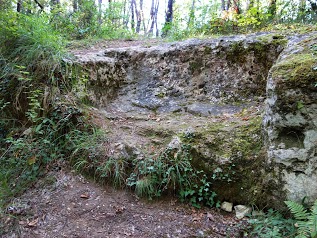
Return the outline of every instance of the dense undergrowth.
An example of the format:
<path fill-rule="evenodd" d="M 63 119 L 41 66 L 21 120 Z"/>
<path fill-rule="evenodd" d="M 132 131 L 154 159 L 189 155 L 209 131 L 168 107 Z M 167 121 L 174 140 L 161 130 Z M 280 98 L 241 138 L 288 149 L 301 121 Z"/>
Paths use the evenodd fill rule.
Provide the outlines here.
<path fill-rule="evenodd" d="M 190 147 L 185 146 L 179 150 L 168 149 L 155 156 L 139 159 L 117 159 L 104 157 L 103 145 L 106 141 L 106 136 L 92 125 L 88 123 L 89 117 L 73 93 L 78 75 L 68 68 L 65 59 L 68 58 L 66 47 L 69 40 L 96 37 L 111 38 L 134 37 L 130 32 L 116 28 L 109 22 L 102 26 L 98 25 L 97 14 L 92 12 L 88 22 L 85 17 L 79 13 L 71 18 L 64 17 L 69 13 L 57 12 L 51 15 L 41 14 L 37 15 L 19 14 L 12 11 L 0 11 L 0 18 L 0 140 L 0 208 L 2 212 L 11 199 L 29 188 L 41 177 L 61 163 L 65 163 L 82 172 L 93 176 L 98 181 L 111 183 L 115 186 L 129 188 L 135 191 L 137 195 L 149 198 L 153 198 L 170 193 L 177 194 L 182 201 L 187 201 L 196 207 L 203 205 L 213 206 L 217 205 L 216 195 L 211 189 L 213 181 L 202 171 L 197 171 L 191 166 Z M 286 203 L 294 215 L 294 219 L 286 219 L 278 213 L 271 211 L 266 215 L 250 220 L 254 228 L 252 234 L 261 237 L 310 237 L 316 237 L 317 203 L 308 211 L 294 203 Z M 203 36 L 214 33 L 218 34 L 256 31 L 264 25 L 248 22 L 244 19 L 238 24 L 231 22 L 216 23 L 192 31 L 178 29 L 176 24 L 171 30 L 169 37 L 173 40 L 196 36 Z M 278 29 L 285 31 L 301 31 L 316 29 L 316 25 L 280 25 Z M 277 27 L 272 25 L 267 30 Z"/>

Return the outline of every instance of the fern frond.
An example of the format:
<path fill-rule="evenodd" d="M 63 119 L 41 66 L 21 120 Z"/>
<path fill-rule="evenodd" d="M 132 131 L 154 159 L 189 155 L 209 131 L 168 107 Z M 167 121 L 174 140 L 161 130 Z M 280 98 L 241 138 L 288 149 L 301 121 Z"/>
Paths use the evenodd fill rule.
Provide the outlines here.
<path fill-rule="evenodd" d="M 290 210 L 291 212 L 294 216 L 296 220 L 301 221 L 306 221 L 308 218 L 309 214 L 306 209 L 305 209 L 303 205 L 296 203 L 298 202 L 290 201 L 285 201 L 285 203 Z"/>
<path fill-rule="evenodd" d="M 307 227 L 309 227 L 309 230 L 311 234 L 311 237 L 317 237 L 317 216 L 316 214 L 312 214 L 308 216 Z"/>
<path fill-rule="evenodd" d="M 314 215 L 317 215 L 317 200 L 316 200 L 313 205 L 311 209 L 311 213 Z"/>
<path fill-rule="evenodd" d="M 308 226 L 307 221 L 297 221 L 296 224 L 298 228 L 297 230 L 297 234 L 295 238 L 309 238 L 310 236 L 310 227 Z"/>

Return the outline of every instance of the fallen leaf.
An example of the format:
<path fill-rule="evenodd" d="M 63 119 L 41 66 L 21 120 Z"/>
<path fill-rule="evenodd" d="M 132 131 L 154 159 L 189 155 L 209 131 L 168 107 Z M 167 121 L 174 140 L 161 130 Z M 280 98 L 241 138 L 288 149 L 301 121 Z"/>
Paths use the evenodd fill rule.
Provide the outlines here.
<path fill-rule="evenodd" d="M 212 214 L 211 213 L 207 213 L 207 218 L 212 221 L 214 221 L 214 218 Z"/>
<path fill-rule="evenodd" d="M 87 199 L 91 198 L 89 197 L 91 196 L 87 193 L 84 193 L 80 195 L 80 198 Z"/>
<path fill-rule="evenodd" d="M 30 227 L 34 227 L 38 225 L 37 224 L 39 220 L 38 218 L 34 220 L 27 223 L 29 224 L 26 224 Z"/>

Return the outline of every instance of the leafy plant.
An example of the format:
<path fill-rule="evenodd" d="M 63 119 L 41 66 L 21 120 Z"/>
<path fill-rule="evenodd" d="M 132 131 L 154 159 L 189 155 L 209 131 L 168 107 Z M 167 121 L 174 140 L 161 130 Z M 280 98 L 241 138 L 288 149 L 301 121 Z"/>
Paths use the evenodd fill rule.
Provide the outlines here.
<path fill-rule="evenodd" d="M 219 204 L 219 203 L 215 201 L 217 194 L 213 191 L 212 190 L 211 186 L 212 184 L 208 179 L 207 175 L 202 171 L 198 171 L 191 176 L 195 176 L 196 180 L 195 184 L 190 184 L 182 190 L 180 192 L 181 201 L 189 201 L 191 205 L 197 208 L 201 208 L 201 204 L 206 205 L 211 207 L 215 205 L 215 203 L 218 208 Z"/>
<path fill-rule="evenodd" d="M 294 235 L 296 231 L 294 226 L 295 222 L 293 219 L 287 219 L 282 216 L 282 214 L 272 209 L 269 209 L 267 213 L 267 214 L 260 215 L 256 217 L 251 218 L 249 221 L 253 228 L 252 229 L 251 235 L 262 238 L 275 238 L 294 237 Z"/>
<path fill-rule="evenodd" d="M 288 207 L 296 220 L 295 227 L 297 227 L 296 236 L 296 238 L 301 238 L 310 237 L 314 238 L 317 237 L 317 200 L 316 200 L 310 210 L 304 209 L 306 208 L 302 205 L 296 202 L 292 201 L 285 201 L 285 203 Z"/>

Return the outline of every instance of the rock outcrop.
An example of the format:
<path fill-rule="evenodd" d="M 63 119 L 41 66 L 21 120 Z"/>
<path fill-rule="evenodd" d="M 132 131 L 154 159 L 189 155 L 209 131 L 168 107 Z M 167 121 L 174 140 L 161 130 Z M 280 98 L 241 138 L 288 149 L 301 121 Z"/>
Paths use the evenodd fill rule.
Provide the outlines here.
<path fill-rule="evenodd" d="M 193 165 L 209 174 L 214 180 L 213 187 L 220 199 L 239 204 L 271 205 L 280 203 L 285 199 L 301 199 L 306 195 L 310 200 L 317 198 L 317 185 L 313 183 L 317 177 L 316 168 L 317 126 L 316 115 L 316 89 L 314 84 L 316 80 L 316 38 L 312 36 L 285 37 L 267 33 L 247 36 L 224 37 L 215 39 L 195 40 L 151 46 L 140 46 L 107 49 L 96 53 L 79 54 L 74 62 L 82 68 L 80 79 L 77 84 L 77 93 L 82 99 L 87 100 L 98 108 L 97 120 L 107 131 L 109 139 L 109 156 L 123 155 L 141 159 L 145 156 L 153 156 L 169 146 L 176 150 L 183 144 L 190 145 Z"/>
<path fill-rule="evenodd" d="M 275 175 L 275 180 L 280 187 L 275 191 L 278 201 L 283 197 L 289 200 L 300 201 L 306 197 L 306 202 L 311 202 L 317 198 L 317 100 L 317 38 L 316 34 L 307 34 L 309 35 L 296 36 L 292 37 L 276 63 L 271 69 L 269 74 L 267 86 L 267 100 L 264 119 L 264 126 L 267 136 L 268 165 L 274 170 Z"/>

